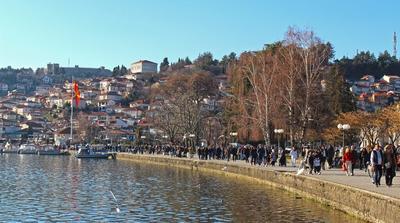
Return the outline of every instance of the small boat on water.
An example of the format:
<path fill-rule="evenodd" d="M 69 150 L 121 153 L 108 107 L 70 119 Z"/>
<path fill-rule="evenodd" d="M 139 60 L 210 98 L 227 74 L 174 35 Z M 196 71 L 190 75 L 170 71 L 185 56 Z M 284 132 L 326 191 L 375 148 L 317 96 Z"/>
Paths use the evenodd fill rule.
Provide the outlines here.
<path fill-rule="evenodd" d="M 12 145 L 8 142 L 7 142 L 4 147 L 5 148 L 1 148 L 1 153 L 12 153 L 17 154 L 19 149 L 19 148 Z"/>
<path fill-rule="evenodd" d="M 18 153 L 21 154 L 37 154 L 38 152 L 38 151 L 35 145 L 33 144 L 22 144 L 18 150 Z"/>
<path fill-rule="evenodd" d="M 42 146 L 38 151 L 38 155 L 70 155 L 70 152 L 68 150 L 59 148 L 56 148 L 51 145 L 44 145 L 46 146 Z"/>
<path fill-rule="evenodd" d="M 76 154 L 75 155 L 76 158 L 83 158 L 104 159 L 116 159 L 116 153 L 112 152 L 102 149 L 101 150 L 97 149 L 95 145 L 89 146 L 91 145 L 87 145 L 84 147 L 80 147 Z M 70 127 L 70 145 L 73 145 L 74 140 L 73 135 L 74 131 L 73 129 L 74 125 L 73 124 L 73 120 L 74 104 L 79 105 L 79 102 L 80 94 L 77 82 L 76 83 L 73 79 L 72 81 L 71 88 L 71 98 Z M 75 99 L 75 104 L 74 102 Z"/>
<path fill-rule="evenodd" d="M 114 152 L 110 152 L 102 150 L 98 150 L 91 148 L 88 146 L 84 148 L 79 148 L 79 149 L 75 156 L 77 157 L 75 158 L 86 158 L 103 159 L 116 159 L 116 153 Z"/>

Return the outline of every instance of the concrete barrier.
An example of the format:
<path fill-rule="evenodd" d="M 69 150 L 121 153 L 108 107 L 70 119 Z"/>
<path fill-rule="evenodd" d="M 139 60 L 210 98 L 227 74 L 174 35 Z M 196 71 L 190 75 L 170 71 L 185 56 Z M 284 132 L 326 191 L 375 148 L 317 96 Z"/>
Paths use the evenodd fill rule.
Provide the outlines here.
<path fill-rule="evenodd" d="M 275 187 L 281 188 L 312 199 L 354 216 L 370 222 L 377 222 L 396 223 L 400 221 L 400 199 L 393 198 L 372 192 L 344 185 L 305 176 L 298 176 L 292 173 L 270 170 L 266 168 L 255 168 L 251 166 L 236 165 L 232 163 L 205 161 L 201 160 L 163 156 L 140 155 L 120 153 L 117 157 L 119 159 L 136 161 L 137 162 L 147 162 L 171 166 L 175 166 L 188 169 L 206 171 L 245 179 L 254 182 L 271 185 Z"/>

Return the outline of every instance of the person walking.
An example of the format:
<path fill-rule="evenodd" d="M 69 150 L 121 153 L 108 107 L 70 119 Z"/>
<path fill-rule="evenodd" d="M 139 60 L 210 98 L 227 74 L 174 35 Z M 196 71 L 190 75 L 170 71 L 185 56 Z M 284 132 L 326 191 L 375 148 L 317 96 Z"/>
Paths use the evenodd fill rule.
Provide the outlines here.
<path fill-rule="evenodd" d="M 315 155 L 313 151 L 309 149 L 306 153 L 307 165 L 308 163 L 309 169 L 309 174 L 313 174 L 314 168 L 314 160 L 315 156 L 314 158 Z"/>
<path fill-rule="evenodd" d="M 380 181 L 382 174 L 383 155 L 382 150 L 381 150 L 379 145 L 377 143 L 371 153 L 371 155 L 370 162 L 374 171 L 374 182 L 373 182 L 376 186 L 376 187 L 380 186 Z"/>
<path fill-rule="evenodd" d="M 238 156 L 238 150 L 236 146 L 232 146 L 230 153 L 232 154 L 232 160 L 235 162 L 237 160 Z"/>
<path fill-rule="evenodd" d="M 360 170 L 366 169 L 364 170 L 366 171 L 368 163 L 369 163 L 369 159 L 367 159 L 368 157 L 367 158 L 368 153 L 367 148 L 363 147 L 361 150 L 359 160 L 360 158 Z"/>
<path fill-rule="evenodd" d="M 346 147 L 345 152 L 344 151 L 342 162 L 343 160 L 344 170 L 346 171 L 346 175 L 349 176 L 349 175 L 353 175 L 352 172 L 352 153 L 349 147 Z"/>
<path fill-rule="evenodd" d="M 256 164 L 258 157 L 257 151 L 256 148 L 252 147 L 250 148 L 251 150 L 251 165 L 256 165 Z"/>
<path fill-rule="evenodd" d="M 396 171 L 396 159 L 393 145 L 389 144 L 390 145 L 385 146 L 384 151 L 384 161 L 385 179 L 386 185 L 389 187 L 393 186 L 392 185 L 393 178 L 395 177 Z"/>
<path fill-rule="evenodd" d="M 328 166 L 329 169 L 331 169 L 333 165 L 333 160 L 335 152 L 335 150 L 333 146 L 331 145 L 329 145 L 328 150 L 327 148 L 326 154 Z"/>
<path fill-rule="evenodd" d="M 324 146 L 322 146 L 319 151 L 321 163 L 321 166 L 322 170 L 325 170 L 325 165 L 327 158 L 326 152 L 327 148 Z"/>
<path fill-rule="evenodd" d="M 279 166 L 285 166 L 286 168 L 286 154 L 284 149 L 283 148 L 279 148 L 279 153 L 278 151 L 279 157 Z"/>
<path fill-rule="evenodd" d="M 271 161 L 271 165 L 274 166 L 275 166 L 275 165 L 277 158 L 278 154 L 277 156 L 277 152 L 275 148 L 274 147 L 271 151 L 271 156 L 270 154 L 271 158 L 270 157 Z"/>
<path fill-rule="evenodd" d="M 313 163 L 314 173 L 320 175 L 321 173 L 321 161 L 322 153 L 321 155 L 320 151 L 316 151 L 318 152 L 314 152 L 314 156 Z"/>
<path fill-rule="evenodd" d="M 350 150 L 352 154 L 351 159 L 352 157 L 352 165 L 351 174 L 353 177 L 354 173 L 354 170 L 356 166 L 357 162 L 358 153 L 357 149 L 353 146 L 352 147 L 351 145 Z"/>
<path fill-rule="evenodd" d="M 293 146 L 290 152 L 291 162 L 292 167 L 296 167 L 296 162 L 298 155 L 297 149 Z"/>

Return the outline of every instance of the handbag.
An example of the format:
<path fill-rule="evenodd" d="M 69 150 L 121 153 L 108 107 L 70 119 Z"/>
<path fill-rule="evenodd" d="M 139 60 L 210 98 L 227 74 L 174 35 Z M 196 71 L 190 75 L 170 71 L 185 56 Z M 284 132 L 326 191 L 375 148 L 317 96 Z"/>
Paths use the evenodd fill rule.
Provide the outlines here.
<path fill-rule="evenodd" d="M 389 162 L 387 162 L 384 164 L 386 169 L 392 168 L 391 167 L 391 163 Z"/>
<path fill-rule="evenodd" d="M 370 172 L 374 172 L 375 170 L 375 166 L 371 165 L 368 165 L 368 170 L 369 168 Z"/>

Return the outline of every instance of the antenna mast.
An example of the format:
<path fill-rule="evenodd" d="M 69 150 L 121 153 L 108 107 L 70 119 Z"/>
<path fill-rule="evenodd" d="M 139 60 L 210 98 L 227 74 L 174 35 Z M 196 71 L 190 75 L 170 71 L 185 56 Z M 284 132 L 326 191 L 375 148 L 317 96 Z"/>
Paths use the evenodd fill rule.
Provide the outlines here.
<path fill-rule="evenodd" d="M 397 37 L 396 32 L 394 32 L 393 39 L 393 55 L 396 59 L 397 57 Z"/>

